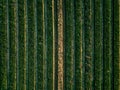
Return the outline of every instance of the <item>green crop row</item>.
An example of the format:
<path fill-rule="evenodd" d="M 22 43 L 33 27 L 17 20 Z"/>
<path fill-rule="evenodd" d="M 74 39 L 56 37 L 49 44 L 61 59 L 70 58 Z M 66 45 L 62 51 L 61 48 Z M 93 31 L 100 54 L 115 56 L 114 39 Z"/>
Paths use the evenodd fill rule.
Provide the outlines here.
<path fill-rule="evenodd" d="M 110 90 L 111 88 L 112 82 L 111 84 L 112 78 L 112 27 L 113 29 L 112 22 L 112 2 L 109 0 L 107 0 L 103 2 L 103 88 L 106 90 L 106 89 Z"/>
<path fill-rule="evenodd" d="M 45 25 L 46 39 L 46 58 L 47 72 L 47 89 L 52 90 L 54 89 L 54 80 L 55 76 L 54 75 L 54 71 L 53 71 L 55 67 L 54 66 L 54 62 L 55 64 L 54 59 L 54 53 L 55 55 L 54 50 L 55 50 L 54 47 L 54 42 L 55 44 L 54 39 L 54 32 L 55 34 L 54 29 L 54 20 L 53 13 L 54 15 L 53 10 L 54 7 L 53 6 L 53 3 L 54 5 L 53 0 L 46 0 L 45 5 Z"/>
<path fill-rule="evenodd" d="M 37 21 L 37 75 L 36 82 L 37 80 L 36 85 L 36 89 L 43 90 L 45 89 L 45 76 L 46 72 L 45 67 L 46 67 L 45 60 L 45 22 L 44 17 L 45 19 L 44 14 L 45 14 L 44 11 L 44 0 L 37 0 L 36 5 L 37 9 L 36 10 L 37 19 L 36 17 Z"/>
<path fill-rule="evenodd" d="M 93 89 L 92 85 L 93 86 L 94 73 L 93 71 L 94 65 L 93 61 L 94 62 L 93 58 L 94 46 L 94 10 L 93 12 L 94 5 L 93 0 L 88 0 L 84 1 L 84 36 L 85 48 L 84 52 L 85 50 L 85 54 L 84 58 L 85 58 L 84 64 L 83 64 L 85 69 L 84 74 L 84 86 L 86 90 L 90 90 L 88 89 L 92 90 Z"/>
<path fill-rule="evenodd" d="M 8 42 L 7 38 L 8 40 L 7 26 L 7 13 L 6 15 L 7 9 L 7 5 L 5 4 L 7 4 L 5 0 L 0 0 L 0 89 L 2 90 L 6 90 L 7 88 L 7 62 L 8 56 L 7 58 L 8 54 L 7 55 L 8 49 L 7 50 L 8 47 Z"/>
<path fill-rule="evenodd" d="M 78 0 L 73 4 L 75 4 L 74 7 L 75 5 L 74 10 L 74 12 L 75 16 L 74 14 L 75 22 L 74 20 L 75 24 L 75 42 L 74 40 L 75 46 L 75 90 L 82 90 L 83 88 L 83 76 L 84 78 L 83 73 L 83 69 L 84 71 L 83 66 L 83 57 L 84 53 L 83 52 L 84 49 L 83 44 L 84 46 L 83 39 L 84 41 L 83 37 L 84 37 L 83 33 L 84 35 L 83 31 L 84 33 L 83 28 L 84 30 L 83 25 L 84 23 L 83 18 L 84 14 L 83 13 L 83 1 L 82 0 Z"/>
<path fill-rule="evenodd" d="M 9 66 L 8 73 L 8 89 L 11 90 L 16 90 L 16 84 L 17 74 L 16 70 L 17 64 L 17 34 L 18 32 L 17 27 L 17 22 L 16 24 L 17 20 L 16 12 L 17 14 L 16 0 L 8 0 L 8 20 L 9 26 L 8 24 L 9 36 L 9 63 L 8 68 Z"/>
<path fill-rule="evenodd" d="M 119 67 L 120 69 L 119 62 L 119 0 L 58 0 L 0 0 L 0 90 L 46 90 L 56 90 L 62 88 L 65 90 L 93 90 L 91 89 L 100 90 L 109 90 L 113 89 L 118 90 L 119 88 Z M 62 75 L 63 81 L 59 81 L 57 77 L 60 77 L 59 69 L 59 58 L 64 58 L 62 62 L 64 63 L 60 68 L 63 69 Z M 63 45 L 63 53 L 58 53 L 60 47 L 58 42 L 62 41 Z M 57 30 L 63 31 L 63 35 L 62 39 L 58 36 L 60 31 Z M 59 18 L 63 18 L 63 22 L 61 25 L 62 20 L 58 20 Z M 61 85 L 57 83 L 62 82 Z M 60 10 L 63 14 L 63 17 L 62 16 Z M 58 54 L 63 54 L 59 56 Z M 57 28 L 60 26 L 60 29 Z"/>
<path fill-rule="evenodd" d="M 74 10 L 73 6 L 74 8 L 73 0 L 65 0 L 64 5 L 64 21 L 65 19 L 64 24 L 64 89 L 66 90 L 70 90 L 74 89 L 74 29 L 75 31 L 74 24 L 74 13 L 73 8 Z"/>
<path fill-rule="evenodd" d="M 119 63 L 119 59 L 120 61 L 119 56 L 119 44 L 120 46 L 119 41 L 119 32 L 120 34 L 119 30 L 120 32 L 119 27 L 119 11 L 118 13 L 119 9 L 119 0 L 115 0 L 112 2 L 113 10 L 113 38 L 114 36 L 113 41 L 113 80 L 114 84 L 113 82 L 113 88 L 114 90 L 118 90 L 119 88 L 120 79 L 119 78 L 119 66 L 120 68 Z"/>
<path fill-rule="evenodd" d="M 97 90 L 101 90 L 102 88 L 102 78 L 103 80 L 102 76 L 103 70 L 102 72 L 103 66 L 103 22 L 102 24 L 103 20 L 103 14 L 102 5 L 102 1 L 101 0 L 97 1 L 99 0 L 95 0 L 95 1 L 94 5 L 95 3 L 94 11 L 95 9 L 94 14 L 95 14 L 94 17 L 94 23 L 95 21 L 94 28 L 94 78 L 95 76 L 94 81 L 94 88 Z"/>
<path fill-rule="evenodd" d="M 17 89 L 21 88 L 19 89 L 24 90 L 26 86 L 25 83 L 26 85 L 26 14 L 25 16 L 26 12 L 25 14 L 26 10 L 26 5 L 25 7 L 26 3 L 25 0 L 18 0 L 18 5 L 17 3 L 18 7 L 18 10 L 17 8 L 18 12 L 18 64 L 17 68 L 18 66 L 17 70 L 18 76 L 17 85 Z"/>
<path fill-rule="evenodd" d="M 27 24 L 28 30 L 27 36 L 28 40 L 27 42 L 28 46 L 27 44 L 28 48 L 28 51 L 27 49 L 28 53 L 28 59 L 27 64 L 28 62 L 27 71 L 28 69 L 27 74 L 27 90 L 34 90 L 35 88 L 35 81 L 36 83 L 35 76 L 35 70 L 36 58 L 35 53 L 36 55 L 36 44 L 35 46 L 36 42 L 36 35 L 35 20 L 35 16 L 36 18 L 35 13 L 35 0 L 28 0 L 30 1 L 27 0 L 27 22 L 28 26 Z"/>

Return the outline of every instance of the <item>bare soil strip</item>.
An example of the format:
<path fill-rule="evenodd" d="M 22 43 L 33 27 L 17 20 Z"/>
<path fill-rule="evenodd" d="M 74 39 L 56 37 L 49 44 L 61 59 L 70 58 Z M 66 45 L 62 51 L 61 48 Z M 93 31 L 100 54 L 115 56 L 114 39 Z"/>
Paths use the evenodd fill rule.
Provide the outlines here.
<path fill-rule="evenodd" d="M 63 90 L 63 17 L 62 4 L 62 0 L 59 0 L 58 3 L 58 90 Z"/>

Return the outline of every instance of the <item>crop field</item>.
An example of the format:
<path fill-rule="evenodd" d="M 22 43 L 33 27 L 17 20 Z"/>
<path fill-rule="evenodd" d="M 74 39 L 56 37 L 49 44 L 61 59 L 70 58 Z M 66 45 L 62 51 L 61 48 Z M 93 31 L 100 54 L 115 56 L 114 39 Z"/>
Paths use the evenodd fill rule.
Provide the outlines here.
<path fill-rule="evenodd" d="M 120 90 L 120 16 L 120 0 L 0 0 L 0 90 Z"/>

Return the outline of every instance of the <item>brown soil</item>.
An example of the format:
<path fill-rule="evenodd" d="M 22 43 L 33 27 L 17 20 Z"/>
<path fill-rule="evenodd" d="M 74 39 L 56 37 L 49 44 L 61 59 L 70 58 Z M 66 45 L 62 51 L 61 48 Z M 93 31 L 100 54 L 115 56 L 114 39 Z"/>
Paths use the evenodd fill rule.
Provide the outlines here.
<path fill-rule="evenodd" d="M 59 0 L 58 3 L 58 90 L 63 90 L 63 17 L 62 4 L 62 0 Z"/>

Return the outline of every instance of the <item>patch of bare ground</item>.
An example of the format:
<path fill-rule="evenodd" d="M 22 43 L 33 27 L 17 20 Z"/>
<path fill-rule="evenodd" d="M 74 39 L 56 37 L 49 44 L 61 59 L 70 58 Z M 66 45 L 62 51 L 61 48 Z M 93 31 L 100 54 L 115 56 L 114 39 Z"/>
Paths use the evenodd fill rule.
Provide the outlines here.
<path fill-rule="evenodd" d="M 63 90 L 63 17 L 62 4 L 62 0 L 58 0 L 58 4 L 57 2 L 58 8 L 58 90 Z"/>

